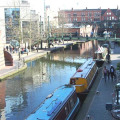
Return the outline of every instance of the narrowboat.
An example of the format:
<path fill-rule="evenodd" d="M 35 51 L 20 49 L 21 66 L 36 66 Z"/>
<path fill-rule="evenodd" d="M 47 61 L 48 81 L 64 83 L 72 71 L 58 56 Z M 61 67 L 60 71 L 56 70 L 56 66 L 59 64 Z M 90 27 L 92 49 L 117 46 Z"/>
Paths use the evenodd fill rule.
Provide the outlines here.
<path fill-rule="evenodd" d="M 98 68 L 95 61 L 93 59 L 89 59 L 79 67 L 75 73 L 70 79 L 70 84 L 74 85 L 76 88 L 76 92 L 79 96 L 80 93 L 80 95 L 84 93 L 88 93 L 88 92 L 92 85 L 96 75 L 97 75 L 98 69 Z"/>
<path fill-rule="evenodd" d="M 106 58 L 107 52 L 107 48 L 105 48 L 101 46 L 101 48 L 99 45 L 98 50 L 97 49 L 94 53 L 94 57 L 93 57 L 96 62 L 96 63 L 98 67 L 102 67 L 103 64 Z"/>
<path fill-rule="evenodd" d="M 40 106 L 25 119 L 28 120 L 70 120 L 74 119 L 75 116 L 80 107 L 80 102 L 79 97 L 78 99 L 75 89 L 76 88 L 72 85 L 64 85 L 62 86 L 61 86 L 54 91 L 54 92 L 49 95 L 48 96 Z"/>

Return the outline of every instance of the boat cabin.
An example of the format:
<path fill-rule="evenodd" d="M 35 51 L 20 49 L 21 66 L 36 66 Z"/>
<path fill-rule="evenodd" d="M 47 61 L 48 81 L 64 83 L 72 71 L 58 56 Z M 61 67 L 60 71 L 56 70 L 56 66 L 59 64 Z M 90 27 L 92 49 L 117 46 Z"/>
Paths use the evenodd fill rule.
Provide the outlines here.
<path fill-rule="evenodd" d="M 87 92 L 90 88 L 92 84 L 98 70 L 97 65 L 96 67 L 96 62 L 91 59 L 88 59 L 85 63 L 81 65 L 75 73 L 70 79 L 70 84 L 75 85 L 76 89 L 77 94 L 78 93 Z"/>
<path fill-rule="evenodd" d="M 48 96 L 44 101 L 34 112 L 30 114 L 26 120 L 68 120 L 73 119 L 78 110 L 80 106 L 80 102 L 77 96 L 75 91 L 75 87 L 71 85 L 64 85 L 58 88 L 52 93 L 49 95 Z"/>

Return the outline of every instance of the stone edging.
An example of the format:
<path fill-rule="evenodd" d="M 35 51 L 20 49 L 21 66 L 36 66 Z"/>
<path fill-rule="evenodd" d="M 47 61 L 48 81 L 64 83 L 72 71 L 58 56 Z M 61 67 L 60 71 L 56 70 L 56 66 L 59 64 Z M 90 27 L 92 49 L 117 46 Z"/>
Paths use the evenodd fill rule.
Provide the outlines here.
<path fill-rule="evenodd" d="M 24 65 L 24 66 L 18 69 L 14 69 L 8 72 L 8 74 L 6 74 L 0 77 L 0 81 L 3 80 L 8 77 L 13 75 L 26 69 L 27 68 L 27 64 Z"/>

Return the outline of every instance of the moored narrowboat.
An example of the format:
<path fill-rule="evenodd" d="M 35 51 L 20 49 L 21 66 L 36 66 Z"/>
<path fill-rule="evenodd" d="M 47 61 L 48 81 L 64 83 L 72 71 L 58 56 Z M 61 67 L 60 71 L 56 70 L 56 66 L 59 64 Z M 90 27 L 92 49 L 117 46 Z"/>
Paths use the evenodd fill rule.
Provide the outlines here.
<path fill-rule="evenodd" d="M 104 48 L 99 46 L 98 48 L 99 49 L 94 52 L 94 57 L 93 57 L 96 62 L 96 63 L 98 67 L 102 67 L 103 64 L 106 58 L 107 52 L 108 54 L 107 48 Z"/>
<path fill-rule="evenodd" d="M 97 68 L 96 62 L 91 59 L 88 59 L 86 62 L 81 65 L 75 73 L 70 79 L 70 84 L 75 85 L 77 94 L 79 94 L 88 93 L 88 92 L 92 85 L 96 75 L 98 71 L 98 66 Z"/>
<path fill-rule="evenodd" d="M 80 104 L 79 97 L 78 99 L 75 89 L 76 88 L 72 85 L 65 85 L 61 86 L 54 91 L 54 92 L 49 95 L 48 96 L 44 101 L 37 109 L 38 110 L 36 110 L 29 115 L 31 116 L 28 116 L 26 120 L 72 120 L 75 116 L 78 110 L 79 110 Z"/>

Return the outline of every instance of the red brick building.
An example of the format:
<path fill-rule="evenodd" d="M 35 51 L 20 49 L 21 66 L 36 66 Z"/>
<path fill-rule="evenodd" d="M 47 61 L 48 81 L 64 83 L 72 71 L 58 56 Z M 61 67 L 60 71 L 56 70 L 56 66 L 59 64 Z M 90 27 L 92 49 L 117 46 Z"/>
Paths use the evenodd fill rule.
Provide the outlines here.
<path fill-rule="evenodd" d="M 79 25 L 81 23 L 88 22 L 89 23 L 94 22 L 101 21 L 101 9 L 89 9 L 85 8 L 87 9 L 81 9 L 77 10 L 71 9 L 73 10 L 60 10 L 58 13 L 59 18 L 58 20 L 61 25 L 61 20 L 59 19 L 65 18 L 64 20 L 66 20 L 63 22 L 68 23 L 77 23 Z"/>
<path fill-rule="evenodd" d="M 58 20 L 61 25 L 61 21 L 60 19 L 64 18 L 64 23 L 74 23 L 75 25 L 75 22 L 78 26 L 80 23 L 87 23 L 85 22 L 89 23 L 93 23 L 100 22 L 106 20 L 112 20 L 110 21 L 114 20 L 112 21 L 118 20 L 119 16 L 118 18 L 118 14 L 119 10 L 117 9 L 108 9 L 110 8 L 106 9 L 89 9 L 85 8 L 87 9 L 80 9 L 76 10 L 78 9 L 64 10 L 60 10 L 58 13 L 59 18 Z"/>
<path fill-rule="evenodd" d="M 102 8 L 96 9 L 78 9 L 64 10 L 60 10 L 58 13 L 58 21 L 59 25 L 63 24 L 67 24 L 72 23 L 73 25 L 73 27 L 80 27 L 82 25 L 89 25 L 98 26 L 98 32 L 97 32 L 99 36 L 103 36 L 103 32 L 106 31 L 104 30 L 111 31 L 113 36 L 115 36 L 115 33 L 119 38 L 120 36 L 120 9 L 119 11 L 117 6 L 117 9 L 100 9 Z"/>
<path fill-rule="evenodd" d="M 103 9 L 101 13 L 101 21 L 108 20 L 118 20 L 118 18 L 117 14 L 118 10 L 116 9 L 111 9 L 107 8 L 109 9 Z"/>

